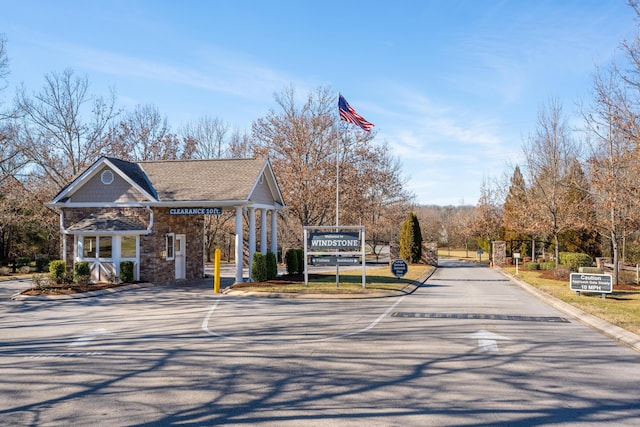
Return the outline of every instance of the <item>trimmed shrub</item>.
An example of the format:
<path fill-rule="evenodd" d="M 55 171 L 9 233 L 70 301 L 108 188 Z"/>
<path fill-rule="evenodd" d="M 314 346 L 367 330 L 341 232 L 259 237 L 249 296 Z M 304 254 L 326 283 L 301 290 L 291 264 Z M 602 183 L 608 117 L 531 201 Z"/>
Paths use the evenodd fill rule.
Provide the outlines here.
<path fill-rule="evenodd" d="M 66 274 L 66 262 L 61 260 L 52 261 L 49 265 L 49 270 L 51 278 L 56 284 L 64 283 Z"/>
<path fill-rule="evenodd" d="M 124 261 L 120 263 L 120 280 L 125 283 L 129 283 L 133 282 L 134 276 L 134 261 Z"/>
<path fill-rule="evenodd" d="M 295 249 L 288 249 L 285 255 L 285 260 L 287 272 L 289 274 L 295 274 L 298 270 L 298 258 Z"/>
<path fill-rule="evenodd" d="M 591 258 L 588 254 L 581 253 L 565 252 L 560 252 L 560 263 L 569 267 L 574 271 L 578 271 L 579 267 L 589 267 L 593 265 L 593 262 Z"/>
<path fill-rule="evenodd" d="M 557 267 L 556 266 L 555 262 L 541 262 L 539 265 L 540 269 L 543 270 L 553 270 Z"/>
<path fill-rule="evenodd" d="M 45 257 L 38 257 L 40 258 L 36 258 L 36 271 L 40 273 L 45 271 L 48 267 L 50 261 L 49 258 Z"/>
<path fill-rule="evenodd" d="M 91 274 L 89 264 L 88 262 L 78 262 L 74 264 L 73 281 L 79 284 L 86 284 L 89 282 Z"/>
<path fill-rule="evenodd" d="M 252 272 L 251 276 L 254 282 L 262 282 L 266 280 L 267 276 L 266 259 L 264 255 L 260 252 L 256 252 L 253 257 L 252 266 L 251 272 Z"/>
<path fill-rule="evenodd" d="M 25 266 L 29 266 L 31 262 L 31 258 L 27 257 L 17 257 L 15 261 L 15 265 L 16 269 L 18 269 Z"/>
<path fill-rule="evenodd" d="M 540 268 L 540 264 L 533 262 L 529 262 L 525 263 L 525 268 L 528 270 L 539 270 Z"/>
<path fill-rule="evenodd" d="M 269 280 L 273 279 L 277 277 L 277 260 L 275 254 L 272 252 L 267 252 L 266 257 L 267 280 Z"/>
<path fill-rule="evenodd" d="M 297 273 L 300 274 L 304 273 L 305 264 L 304 253 L 304 249 L 298 249 L 296 250 L 297 262 Z"/>

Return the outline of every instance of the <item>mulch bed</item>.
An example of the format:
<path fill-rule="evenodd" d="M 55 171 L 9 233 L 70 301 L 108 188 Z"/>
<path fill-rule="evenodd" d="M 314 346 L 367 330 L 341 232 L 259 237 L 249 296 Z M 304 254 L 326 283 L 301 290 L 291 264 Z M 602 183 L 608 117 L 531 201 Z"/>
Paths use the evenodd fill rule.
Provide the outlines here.
<path fill-rule="evenodd" d="M 23 295 L 63 295 L 81 293 L 102 290 L 131 284 L 129 283 L 120 283 L 116 284 L 106 283 L 84 284 L 78 284 L 72 283 L 70 284 L 50 285 L 45 288 L 31 288 L 22 292 Z"/>

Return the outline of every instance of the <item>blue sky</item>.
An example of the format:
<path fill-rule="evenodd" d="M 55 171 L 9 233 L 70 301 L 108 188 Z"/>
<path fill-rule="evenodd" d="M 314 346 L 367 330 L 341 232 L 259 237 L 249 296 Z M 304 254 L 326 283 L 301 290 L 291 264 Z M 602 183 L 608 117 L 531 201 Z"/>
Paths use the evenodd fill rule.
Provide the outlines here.
<path fill-rule="evenodd" d="M 595 67 L 609 64 L 622 40 L 635 35 L 637 19 L 624 0 L 574 0 L 498 1 L 484 0 L 400 1 L 386 2 L 220 0 L 216 1 L 0 1 L 0 31 L 7 39 L 11 87 L 2 93 L 6 105 L 16 85 L 24 84 L 28 92 L 41 91 L 45 74 L 71 69 L 89 78 L 91 94 L 105 94 L 114 87 L 121 107 L 132 110 L 138 104 L 154 104 L 176 131 L 184 123 L 207 115 L 221 118 L 232 126 L 248 131 L 252 122 L 276 107 L 273 96 L 292 84 L 301 97 L 322 86 L 342 93 L 355 110 L 375 125 L 376 141 L 387 142 L 402 164 L 408 185 L 419 204 L 476 204 L 483 179 L 500 178 L 520 160 L 522 139 L 534 130 L 538 109 L 552 98 L 560 100 L 568 117 L 577 117 L 577 101 L 589 99 Z"/>

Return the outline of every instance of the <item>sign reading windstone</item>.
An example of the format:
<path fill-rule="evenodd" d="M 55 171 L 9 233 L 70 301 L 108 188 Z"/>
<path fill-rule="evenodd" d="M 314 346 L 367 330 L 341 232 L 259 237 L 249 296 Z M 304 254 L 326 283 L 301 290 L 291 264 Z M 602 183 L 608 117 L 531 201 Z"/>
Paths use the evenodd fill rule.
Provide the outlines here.
<path fill-rule="evenodd" d="M 360 249 L 361 243 L 360 238 L 360 234 L 356 232 L 336 233 L 327 233 L 315 232 L 309 234 L 309 246 L 311 250 L 340 249 Z"/>

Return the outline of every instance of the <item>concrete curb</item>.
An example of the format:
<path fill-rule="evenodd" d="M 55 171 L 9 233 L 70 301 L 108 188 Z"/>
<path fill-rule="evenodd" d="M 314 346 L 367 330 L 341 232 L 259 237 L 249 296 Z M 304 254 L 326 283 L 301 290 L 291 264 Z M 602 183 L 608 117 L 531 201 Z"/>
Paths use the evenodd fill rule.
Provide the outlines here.
<path fill-rule="evenodd" d="M 11 296 L 11 300 L 22 301 L 47 301 L 70 300 L 86 298 L 111 294 L 129 290 L 145 288 L 156 286 L 151 283 L 141 283 L 139 284 L 133 284 L 104 289 L 83 293 L 56 295 L 26 295 L 19 293 L 17 293 Z"/>
<path fill-rule="evenodd" d="M 256 297 L 261 298 L 301 299 L 360 299 L 381 298 L 405 296 L 413 293 L 429 279 L 437 269 L 437 267 L 406 286 L 401 290 L 392 290 L 386 291 L 382 290 L 378 290 L 365 294 L 329 294 L 307 293 L 275 293 L 252 291 L 248 291 L 236 290 L 228 288 L 221 293 L 228 296 Z"/>
<path fill-rule="evenodd" d="M 546 303 L 572 317 L 589 327 L 600 332 L 605 335 L 640 353 L 640 336 L 583 311 L 550 295 L 543 292 L 498 267 L 493 268 L 525 290 L 542 300 Z"/>

